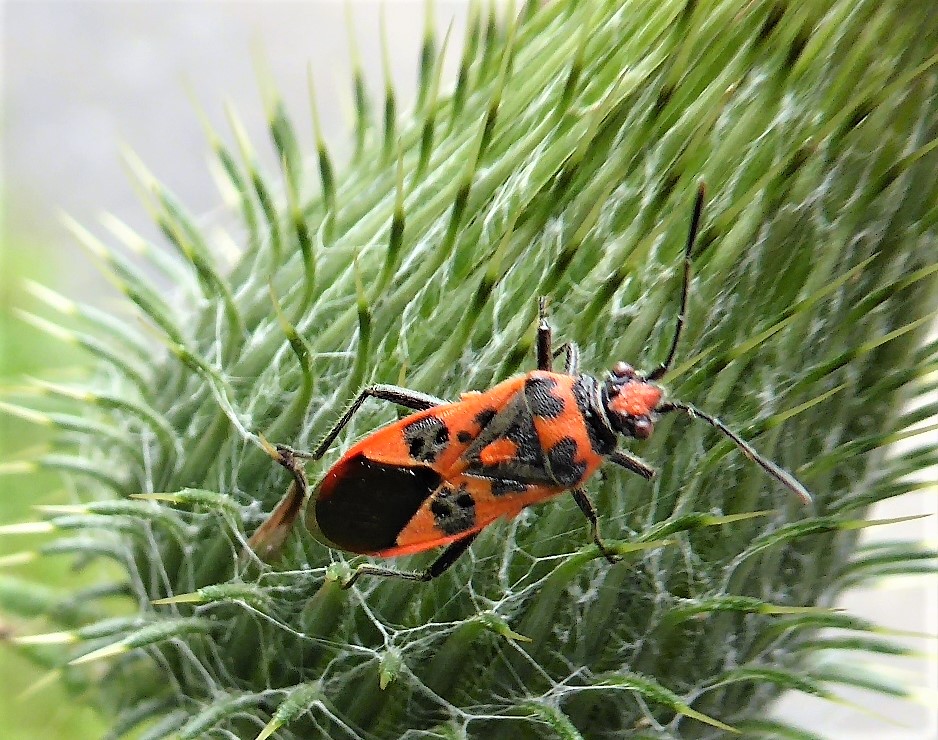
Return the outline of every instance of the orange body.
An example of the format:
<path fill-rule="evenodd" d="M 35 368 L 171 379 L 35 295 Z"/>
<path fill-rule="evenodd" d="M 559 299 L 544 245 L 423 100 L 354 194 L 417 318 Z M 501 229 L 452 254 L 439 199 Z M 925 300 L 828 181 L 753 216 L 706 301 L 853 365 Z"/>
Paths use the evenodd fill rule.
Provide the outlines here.
<path fill-rule="evenodd" d="M 460 401 L 416 413 L 380 429 L 351 447 L 323 478 L 308 514 L 316 517 L 316 527 L 331 543 L 344 550 L 386 557 L 416 553 L 453 542 L 478 531 L 499 518 L 513 519 L 523 508 L 550 498 L 584 482 L 604 461 L 590 435 L 583 411 L 584 377 L 537 370 L 503 382 L 482 393 L 465 394 Z"/>

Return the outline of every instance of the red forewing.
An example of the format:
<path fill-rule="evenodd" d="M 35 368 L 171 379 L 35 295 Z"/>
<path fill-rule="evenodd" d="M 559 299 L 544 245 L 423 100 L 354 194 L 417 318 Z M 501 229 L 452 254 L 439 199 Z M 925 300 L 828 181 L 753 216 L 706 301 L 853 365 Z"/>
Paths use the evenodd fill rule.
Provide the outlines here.
<path fill-rule="evenodd" d="M 551 497 L 583 481 L 603 460 L 592 446 L 570 376 L 539 371 L 504 382 L 483 393 L 464 395 L 461 401 L 415 413 L 376 432 L 353 446 L 325 476 L 317 493 L 314 509 L 317 527 L 333 545 L 352 552 L 389 556 L 417 552 L 452 542 L 480 529 L 498 518 L 513 518 L 525 507 Z"/>
<path fill-rule="evenodd" d="M 431 496 L 438 490 L 442 495 L 436 514 L 429 515 L 429 528 L 433 530 L 434 522 L 446 522 L 447 526 L 424 534 L 427 539 L 439 540 L 446 530 L 455 531 L 469 522 L 465 514 L 460 518 L 458 507 L 441 515 L 441 506 L 449 506 L 448 489 L 442 487 L 462 453 L 496 414 L 499 407 L 516 392 L 517 378 L 501 384 L 485 393 L 468 395 L 458 402 L 415 413 L 370 435 L 353 446 L 328 472 L 318 488 L 313 507 L 316 528 L 335 546 L 356 553 L 379 553 L 396 547 L 398 537 L 423 508 L 429 510 Z M 422 550 L 436 546 L 428 543 Z"/>

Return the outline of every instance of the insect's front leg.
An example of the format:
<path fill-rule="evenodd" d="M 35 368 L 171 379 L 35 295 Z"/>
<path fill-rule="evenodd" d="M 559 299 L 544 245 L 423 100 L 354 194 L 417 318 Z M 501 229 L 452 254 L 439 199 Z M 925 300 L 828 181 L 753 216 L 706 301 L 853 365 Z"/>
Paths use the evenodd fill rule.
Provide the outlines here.
<path fill-rule="evenodd" d="M 640 458 L 622 450 L 614 450 L 607 458 L 609 461 L 641 476 L 647 480 L 653 479 L 657 471 Z"/>
<path fill-rule="evenodd" d="M 622 558 L 608 550 L 600 534 L 598 518 L 595 508 L 585 489 L 581 488 L 572 488 L 571 492 L 577 504 L 588 520 L 591 527 L 592 538 L 603 556 L 612 564 L 619 562 Z"/>
<path fill-rule="evenodd" d="M 564 353 L 565 357 L 565 373 L 569 375 L 577 375 L 579 372 L 580 350 L 576 344 L 572 342 L 565 342 L 553 353 L 554 357 Z"/>
<path fill-rule="evenodd" d="M 371 565 L 364 565 L 358 566 L 352 575 L 342 585 L 342 589 L 348 589 L 363 575 L 427 582 L 439 576 L 451 567 L 456 561 L 469 547 L 476 537 L 478 533 L 473 533 L 463 538 L 451 543 L 435 561 L 426 569 L 422 571 L 402 571 Z"/>

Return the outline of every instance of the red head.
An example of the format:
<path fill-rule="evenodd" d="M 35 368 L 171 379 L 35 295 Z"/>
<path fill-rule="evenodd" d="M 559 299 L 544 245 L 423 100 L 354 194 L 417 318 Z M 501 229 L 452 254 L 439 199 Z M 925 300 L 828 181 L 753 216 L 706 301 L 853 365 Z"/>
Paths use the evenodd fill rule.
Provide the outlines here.
<path fill-rule="evenodd" d="M 603 389 L 603 403 L 606 414 L 613 428 L 620 433 L 640 439 L 648 439 L 654 431 L 655 412 L 661 400 L 663 393 L 662 389 L 639 374 L 628 364 L 622 361 L 615 363 Z"/>

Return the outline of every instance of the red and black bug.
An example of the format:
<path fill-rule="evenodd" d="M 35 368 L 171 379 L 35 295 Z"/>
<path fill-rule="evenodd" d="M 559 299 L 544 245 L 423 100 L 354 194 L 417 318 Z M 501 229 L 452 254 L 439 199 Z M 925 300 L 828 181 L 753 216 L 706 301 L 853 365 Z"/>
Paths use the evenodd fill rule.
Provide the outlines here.
<path fill-rule="evenodd" d="M 663 389 L 656 384 L 671 367 L 685 321 L 691 260 L 705 196 L 703 184 L 697 194 L 685 249 L 680 309 L 667 358 L 649 373 L 638 372 L 625 362 L 617 362 L 603 380 L 579 371 L 579 349 L 571 342 L 552 352 L 552 333 L 546 317 L 546 299 L 541 299 L 537 340 L 537 370 L 507 380 L 484 392 L 465 394 L 454 403 L 392 385 L 374 385 L 364 389 L 314 451 L 303 454 L 285 446 L 269 447 L 268 452 L 295 477 L 290 492 L 250 541 L 255 550 L 277 547 L 299 512 L 310 488 L 299 458 L 320 459 L 365 400 L 370 396 L 414 410 L 413 414 L 380 429 L 355 444 L 331 467 L 318 485 L 309 511 L 313 526 L 337 549 L 381 557 L 394 557 L 446 546 L 442 554 L 423 572 L 404 572 L 372 565 L 361 565 L 342 586 L 349 587 L 362 575 L 391 576 L 425 582 L 441 574 L 457 560 L 483 528 L 500 518 L 511 519 L 524 509 L 569 490 L 590 524 L 593 540 L 609 562 L 618 561 L 601 539 L 596 511 L 584 486 L 589 477 L 607 460 L 650 480 L 656 472 L 646 462 L 616 446 L 618 436 L 649 439 L 658 415 L 678 411 L 706 422 L 731 439 L 750 460 L 809 504 L 811 496 L 798 480 L 761 455 L 718 419 L 680 401 L 663 400 Z M 553 370 L 552 359 L 562 353 L 566 359 L 563 373 Z"/>

